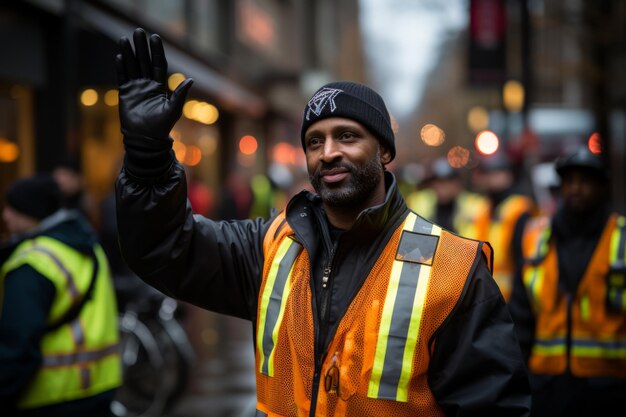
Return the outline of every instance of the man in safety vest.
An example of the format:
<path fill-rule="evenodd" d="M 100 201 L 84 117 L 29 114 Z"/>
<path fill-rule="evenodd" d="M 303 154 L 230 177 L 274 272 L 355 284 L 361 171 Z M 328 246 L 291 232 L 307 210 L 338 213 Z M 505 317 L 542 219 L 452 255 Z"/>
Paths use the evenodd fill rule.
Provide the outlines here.
<path fill-rule="evenodd" d="M 209 310 L 250 320 L 255 326 L 257 416 L 358 416 L 479 415 L 528 416 L 530 395 L 527 376 L 508 310 L 490 273 L 491 248 L 482 242 L 461 238 L 416 215 L 407 208 L 393 175 L 384 168 L 396 155 L 389 114 L 381 97 L 367 86 L 352 82 L 333 82 L 318 89 L 305 108 L 301 136 L 314 193 L 305 190 L 291 198 L 285 210 L 268 219 L 213 221 L 193 213 L 186 198 L 184 169 L 174 158 L 169 132 L 180 115 L 191 80 L 183 81 L 171 95 L 167 92 L 167 64 L 159 35 L 150 36 L 150 46 L 142 28 L 134 31 L 134 51 L 130 39 L 121 38 L 121 53 L 116 59 L 120 88 L 120 118 L 126 152 L 125 164 L 116 182 L 120 245 L 128 264 L 142 279 L 165 292 Z"/>
<path fill-rule="evenodd" d="M 0 412 L 3 416 L 90 417 L 110 415 L 110 406 L 115 390 L 121 383 L 121 365 L 118 348 L 117 305 L 105 255 L 87 221 L 74 210 L 61 209 L 62 199 L 60 190 L 52 176 L 43 174 L 17 180 L 6 192 L 2 217 L 12 238 L 1 251 L 0 287 L 4 300 L 0 314 Z"/>
<path fill-rule="evenodd" d="M 480 194 L 469 191 L 465 186 L 459 170 L 451 166 L 446 158 L 436 158 L 429 168 L 429 173 L 416 190 L 408 194 L 406 198 L 407 206 L 421 216 L 451 231 L 462 234 L 469 226 L 473 224 L 477 216 L 488 209 L 488 200 Z"/>
<path fill-rule="evenodd" d="M 528 221 L 523 236 L 523 266 L 516 276 L 513 294 L 509 304 L 531 375 L 531 383 L 533 390 L 533 416 L 604 416 L 620 414 L 626 404 L 626 264 L 626 218 L 609 210 L 609 176 L 602 157 L 591 153 L 585 146 L 572 153 L 556 161 L 556 169 L 561 179 L 559 205 L 552 218 L 540 217 Z"/>
<path fill-rule="evenodd" d="M 464 222 L 459 234 L 468 237 L 489 242 L 493 246 L 494 256 L 493 275 L 504 297 L 507 302 L 511 294 L 515 265 L 515 252 L 519 251 L 516 245 L 526 220 L 537 212 L 536 205 L 531 197 L 517 189 L 517 180 L 514 166 L 511 160 L 502 150 L 495 154 L 482 158 L 478 166 L 473 172 L 474 176 L 473 181 L 477 189 L 482 191 L 487 199 L 487 204 L 481 206 L 473 222 Z"/>

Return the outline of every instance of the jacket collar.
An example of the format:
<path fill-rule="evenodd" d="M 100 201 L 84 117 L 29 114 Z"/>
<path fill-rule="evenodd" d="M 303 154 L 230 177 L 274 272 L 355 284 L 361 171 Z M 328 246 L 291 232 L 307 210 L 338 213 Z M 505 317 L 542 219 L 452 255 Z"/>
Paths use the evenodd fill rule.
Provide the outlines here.
<path fill-rule="evenodd" d="M 377 235 L 391 227 L 395 228 L 407 213 L 408 209 L 399 189 L 394 175 L 386 170 L 384 176 L 386 192 L 385 199 L 382 204 L 365 209 L 358 216 L 351 229 L 347 231 L 347 235 L 360 239 L 367 239 Z M 302 191 L 291 199 L 286 209 L 286 216 L 287 220 L 298 236 L 306 240 L 312 227 L 317 228 L 316 218 L 323 219 L 320 223 L 327 228 L 328 224 L 322 206 L 321 199 L 317 194 L 306 191 Z"/>

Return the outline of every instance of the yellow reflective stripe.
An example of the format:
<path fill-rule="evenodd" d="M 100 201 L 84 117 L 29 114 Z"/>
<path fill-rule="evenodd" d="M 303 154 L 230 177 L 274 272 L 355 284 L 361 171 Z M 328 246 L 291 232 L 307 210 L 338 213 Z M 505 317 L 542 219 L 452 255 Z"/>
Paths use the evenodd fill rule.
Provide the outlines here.
<path fill-rule="evenodd" d="M 257 328 L 257 348 L 260 360 L 259 367 L 259 372 L 270 376 L 274 376 L 273 359 L 278 331 L 283 315 L 286 301 L 291 288 L 290 279 L 294 262 L 302 247 L 290 238 L 285 238 L 280 244 L 269 271 L 261 298 L 261 304 Z"/>
<path fill-rule="evenodd" d="M 580 309 L 581 319 L 584 321 L 588 321 L 590 317 L 590 300 L 588 294 L 583 294 L 585 295 L 581 296 L 580 303 Z"/>
<path fill-rule="evenodd" d="M 619 223 L 623 223 L 623 217 L 618 218 L 616 230 L 612 233 L 610 245 L 610 255 L 609 259 L 610 265 L 612 265 L 617 262 L 620 258 L 619 249 L 623 226 Z M 622 260 L 624 259 L 624 256 L 621 256 Z"/>
<path fill-rule="evenodd" d="M 574 338 L 572 341 L 572 356 L 614 359 L 626 359 L 626 340 L 624 339 L 607 338 L 601 339 L 578 339 Z"/>
<path fill-rule="evenodd" d="M 540 309 L 541 302 L 540 296 L 544 280 L 545 273 L 544 268 L 540 267 L 529 267 L 524 274 L 523 279 L 526 287 L 528 291 L 531 296 L 532 305 L 534 310 L 537 311 Z"/>
<path fill-rule="evenodd" d="M 527 268 L 523 275 L 523 281 L 530 296 L 533 308 L 535 312 L 539 310 L 541 305 L 541 298 L 540 296 L 545 278 L 545 271 L 542 265 L 535 265 L 527 267 Z M 548 226 L 538 234 L 536 249 L 534 256 L 536 260 L 546 256 L 549 250 L 549 240 L 551 233 L 551 228 Z"/>
<path fill-rule="evenodd" d="M 290 267 L 290 271 L 287 277 L 282 293 L 282 301 L 280 305 L 278 316 L 272 334 L 272 346 L 275 346 L 278 336 L 278 334 L 283 317 L 287 299 L 291 289 L 291 276 L 292 270 Z M 275 349 L 272 349 L 269 357 L 268 366 L 268 375 L 273 377 L 274 373 L 274 367 Z"/>
<path fill-rule="evenodd" d="M 565 354 L 566 350 L 565 344 L 561 345 L 556 345 L 548 346 L 535 344 L 532 349 L 532 354 L 539 356 L 557 356 Z"/>
<path fill-rule="evenodd" d="M 387 344 L 395 299 L 397 294 L 402 269 L 404 262 L 395 260 L 393 264 L 382 314 L 381 321 L 379 328 L 374 360 L 372 371 L 368 388 L 368 397 L 377 399 L 380 386 L 380 380 L 382 375 L 386 353 Z M 413 230 L 417 216 L 413 213 L 409 213 L 404 223 L 403 230 Z"/>

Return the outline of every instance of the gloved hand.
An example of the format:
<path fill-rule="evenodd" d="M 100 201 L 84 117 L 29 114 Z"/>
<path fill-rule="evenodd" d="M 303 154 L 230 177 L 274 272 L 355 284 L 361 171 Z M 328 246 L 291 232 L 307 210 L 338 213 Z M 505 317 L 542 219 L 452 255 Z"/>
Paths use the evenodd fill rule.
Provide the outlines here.
<path fill-rule="evenodd" d="M 157 34 L 150 35 L 150 49 L 145 31 L 139 27 L 133 33 L 134 51 L 128 38 L 124 37 L 120 39 L 121 54 L 117 55 L 115 61 L 119 87 L 119 114 L 126 152 L 125 166 L 133 175 L 143 178 L 157 177 L 163 174 L 169 167 L 174 158 L 171 140 L 168 135 L 181 114 L 187 92 L 193 83 L 192 79 L 187 79 L 180 84 L 173 93 L 168 94 L 167 85 L 167 64 L 161 39 Z"/>

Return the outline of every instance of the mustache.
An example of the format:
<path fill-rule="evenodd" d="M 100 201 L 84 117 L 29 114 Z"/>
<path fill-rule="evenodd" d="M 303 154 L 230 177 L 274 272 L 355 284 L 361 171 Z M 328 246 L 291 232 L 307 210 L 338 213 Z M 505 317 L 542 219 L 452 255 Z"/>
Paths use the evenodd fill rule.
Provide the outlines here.
<path fill-rule="evenodd" d="M 318 167 L 315 172 L 318 176 L 321 172 L 328 171 L 334 169 L 344 169 L 350 172 L 354 171 L 354 166 L 351 164 L 344 161 L 345 162 L 336 162 L 326 163 L 322 162 Z"/>

